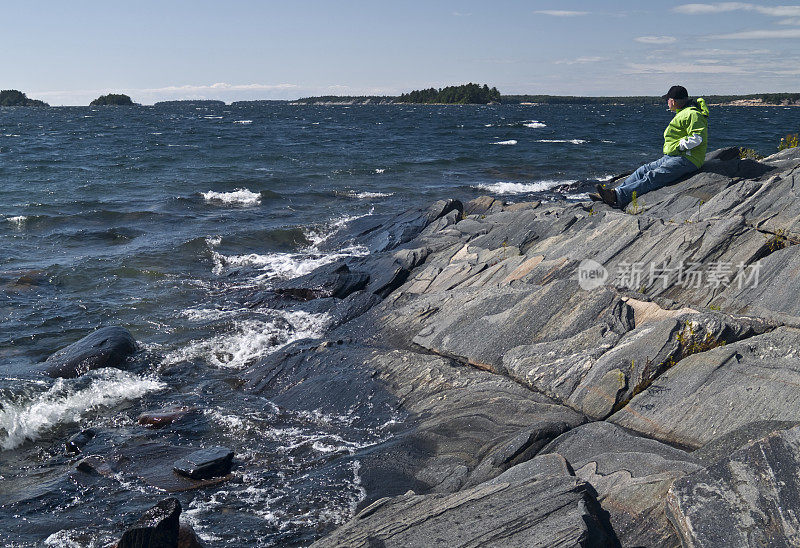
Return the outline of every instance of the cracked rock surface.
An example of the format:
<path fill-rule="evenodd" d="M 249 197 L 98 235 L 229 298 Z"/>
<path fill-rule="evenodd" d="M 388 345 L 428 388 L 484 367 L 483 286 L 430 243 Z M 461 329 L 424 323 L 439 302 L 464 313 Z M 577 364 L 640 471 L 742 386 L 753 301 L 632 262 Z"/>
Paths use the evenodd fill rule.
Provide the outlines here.
<path fill-rule="evenodd" d="M 557 202 L 508 204 L 488 196 L 463 204 L 457 200 L 439 201 L 426 210 L 360 220 L 329 243 L 333 246 L 355 241 L 371 249 L 369 256 L 344 259 L 256 298 L 273 302 L 292 297 L 333 318 L 325 339 L 297 341 L 244 373 L 245 386 L 287 409 L 353 410 L 365 424 L 382 413 L 394 417 L 391 434 L 372 446 L 338 458 L 357 462 L 364 496 L 352 520 L 317 541 L 316 546 L 786 546 L 798 545 L 800 452 L 800 304 L 800 150 L 789 149 L 759 162 L 739 159 L 737 150 L 711 152 L 703 170 L 673 185 L 645 195 L 635 210 L 618 211 L 602 204 Z M 578 284 L 581 261 L 589 259 L 607 269 L 605 284 L 590 290 Z"/>

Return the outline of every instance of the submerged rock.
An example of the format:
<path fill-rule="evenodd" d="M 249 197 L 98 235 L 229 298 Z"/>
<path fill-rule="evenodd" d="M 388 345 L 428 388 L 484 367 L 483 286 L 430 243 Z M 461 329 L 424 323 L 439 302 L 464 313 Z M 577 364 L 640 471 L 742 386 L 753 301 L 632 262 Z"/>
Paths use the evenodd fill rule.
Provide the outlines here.
<path fill-rule="evenodd" d="M 124 369 L 128 358 L 136 352 L 137 347 L 134 339 L 127 329 L 115 326 L 102 328 L 51 355 L 44 363 L 46 373 L 52 377 L 75 378 L 91 370 L 106 367 Z"/>

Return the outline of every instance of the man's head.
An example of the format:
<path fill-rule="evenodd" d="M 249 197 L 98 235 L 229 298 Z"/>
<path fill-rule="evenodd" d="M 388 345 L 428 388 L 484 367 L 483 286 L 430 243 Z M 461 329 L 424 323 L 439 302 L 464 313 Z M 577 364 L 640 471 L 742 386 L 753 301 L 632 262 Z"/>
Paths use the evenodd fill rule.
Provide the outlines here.
<path fill-rule="evenodd" d="M 685 87 L 677 85 L 673 85 L 669 90 L 662 98 L 667 99 L 668 108 L 673 111 L 684 107 L 688 101 L 688 93 Z"/>

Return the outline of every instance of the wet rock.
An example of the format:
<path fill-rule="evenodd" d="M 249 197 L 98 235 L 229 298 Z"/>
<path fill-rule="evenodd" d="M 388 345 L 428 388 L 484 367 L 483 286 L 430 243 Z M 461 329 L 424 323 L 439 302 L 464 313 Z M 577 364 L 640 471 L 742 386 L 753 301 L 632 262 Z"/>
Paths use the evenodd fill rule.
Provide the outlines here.
<path fill-rule="evenodd" d="M 281 407 L 289 409 L 315 409 L 327 414 L 348 414 L 359 417 L 358 426 L 369 427 L 371 416 L 379 424 L 390 416 L 399 422 L 391 441 L 358 455 L 362 485 L 366 491 L 366 504 L 382 496 L 401 494 L 408 490 L 454 492 L 466 484 L 496 476 L 560 433 L 584 421 L 581 415 L 523 387 L 508 378 L 456 364 L 444 358 L 407 351 L 349 344 L 306 346 L 298 344 L 254 367 L 246 375 L 249 387 Z M 475 468 L 481 468 L 475 477 L 470 478 Z"/>
<path fill-rule="evenodd" d="M 138 417 L 137 424 L 157 429 L 162 428 L 182 419 L 188 415 L 195 412 L 196 408 L 189 406 L 180 406 L 178 407 L 169 407 L 143 413 Z"/>
<path fill-rule="evenodd" d="M 427 208 L 407 211 L 395 216 L 383 215 L 377 215 L 362 217 L 349 223 L 345 230 L 339 231 L 320 245 L 321 250 L 335 250 L 340 249 L 348 243 L 353 241 L 368 248 L 371 253 L 383 252 L 394 249 L 418 236 L 426 227 L 438 219 L 453 211 L 460 215 L 463 210 L 463 206 L 459 200 L 448 199 L 438 201 Z"/>
<path fill-rule="evenodd" d="M 312 546 L 319 548 L 338 546 L 362 547 L 377 546 L 417 546 L 421 547 L 438 546 L 464 547 L 469 546 L 524 547 L 577 546 L 599 547 L 616 546 L 614 534 L 604 526 L 600 511 L 588 485 L 575 477 L 533 478 L 518 482 L 483 484 L 451 494 L 407 495 L 381 500 L 366 508 L 352 520 Z"/>
<path fill-rule="evenodd" d="M 66 451 L 69 453 L 80 453 L 84 447 L 86 445 L 96 436 L 97 432 L 93 428 L 88 428 L 72 436 L 66 443 Z"/>
<path fill-rule="evenodd" d="M 144 440 L 132 440 L 116 447 L 106 455 L 94 455 L 84 458 L 77 466 L 79 471 L 86 474 L 116 477 L 120 474 L 134 478 L 148 485 L 170 493 L 187 491 L 219 484 L 228 481 L 234 476 L 230 473 L 205 479 L 195 479 L 175 472 L 172 467 L 177 461 L 185 458 L 195 451 L 191 448 Z"/>
<path fill-rule="evenodd" d="M 128 331 L 121 327 L 105 327 L 97 330 L 83 338 L 51 355 L 44 363 L 46 373 L 52 377 L 75 378 L 91 370 L 106 367 L 124 369 L 128 358 L 136 352 L 136 342 Z"/>
<path fill-rule="evenodd" d="M 179 527 L 177 548 L 202 548 L 203 545 L 191 525 L 181 522 Z"/>
<path fill-rule="evenodd" d="M 671 484 L 678 478 L 700 469 L 699 463 L 691 454 L 656 441 L 633 435 L 621 428 L 605 422 L 595 422 L 580 426 L 556 438 L 541 451 L 539 458 L 548 455 L 566 459 L 577 477 L 592 485 L 602 508 L 609 513 L 611 524 L 623 546 L 671 547 L 678 545 L 678 539 L 664 512 L 665 499 Z"/>
<path fill-rule="evenodd" d="M 175 462 L 173 467 L 176 472 L 193 479 L 206 479 L 216 477 L 223 476 L 229 473 L 232 467 L 233 451 L 227 448 L 218 446 L 196 451 Z"/>
<path fill-rule="evenodd" d="M 734 452 L 717 463 L 676 481 L 669 492 L 667 511 L 685 546 L 707 547 L 726 546 L 754 546 L 787 547 L 800 545 L 800 518 L 797 513 L 800 502 L 800 430 L 796 428 L 773 433 Z"/>
<path fill-rule="evenodd" d="M 322 298 L 331 297 L 342 299 L 357 291 L 363 289 L 369 281 L 369 275 L 363 272 L 351 271 L 347 264 L 335 263 L 315 269 L 312 273 L 294 279 L 278 282 L 274 286 L 273 291 L 278 295 L 301 301 L 305 301 Z"/>
<path fill-rule="evenodd" d="M 180 502 L 174 496 L 161 501 L 142 515 L 135 525 L 125 532 L 117 544 L 117 548 L 141 548 L 145 547 L 158 548 L 173 548 L 178 545 L 179 527 L 179 518 L 181 511 Z"/>

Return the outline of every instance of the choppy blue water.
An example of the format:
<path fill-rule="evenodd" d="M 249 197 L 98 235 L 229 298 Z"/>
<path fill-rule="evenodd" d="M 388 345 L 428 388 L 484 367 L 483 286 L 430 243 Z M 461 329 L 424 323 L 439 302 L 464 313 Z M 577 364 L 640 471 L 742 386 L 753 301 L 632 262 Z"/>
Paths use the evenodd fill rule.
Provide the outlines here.
<path fill-rule="evenodd" d="M 630 170 L 660 155 L 661 133 L 672 115 L 661 107 L 581 106 L 179 106 L 175 107 L 0 109 L 0 530 L 0 544 L 19 546 L 103 546 L 164 494 L 130 476 L 83 484 L 66 475 L 76 460 L 63 457 L 63 441 L 83 427 L 99 427 L 105 432 L 108 448 L 144 435 L 135 420 L 142 411 L 169 405 L 195 405 L 200 417 L 164 434 L 170 443 L 198 446 L 220 444 L 235 448 L 240 481 L 180 495 L 186 516 L 209 546 L 302 545 L 348 517 L 362 496 L 356 461 L 344 461 L 321 481 L 308 473 L 390 436 L 391 416 L 369 418 L 286 412 L 233 386 L 238 372 L 285 343 L 325 331 L 325 316 L 242 306 L 235 295 L 244 288 L 266 287 L 274 280 L 297 276 L 343 255 L 365 253 L 357 246 L 323 254 L 314 247 L 351 217 L 402 210 L 448 196 L 466 200 L 487 193 L 510 199 L 580 199 L 593 181 Z M 104 324 L 127 326 L 144 348 L 132 372 L 96 371 L 80 379 L 54 381 L 34 372 L 35 363 Z M 770 155 L 783 135 L 800 129 L 800 108 L 711 108 L 710 149 L 743 145 Z"/>

